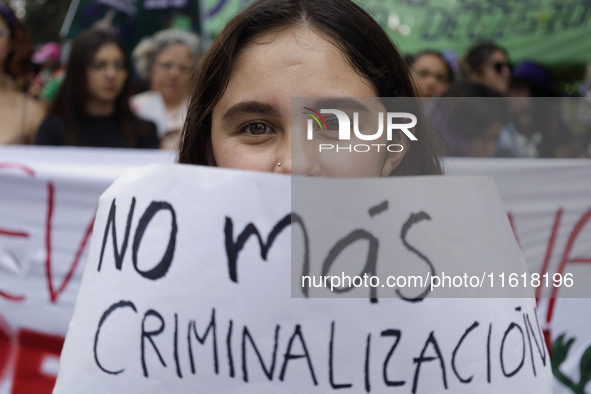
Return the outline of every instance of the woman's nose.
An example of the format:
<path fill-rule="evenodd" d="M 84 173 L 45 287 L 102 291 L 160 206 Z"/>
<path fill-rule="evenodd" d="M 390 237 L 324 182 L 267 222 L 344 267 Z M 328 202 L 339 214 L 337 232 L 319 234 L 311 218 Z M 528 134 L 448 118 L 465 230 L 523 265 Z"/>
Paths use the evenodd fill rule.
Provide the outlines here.
<path fill-rule="evenodd" d="M 322 154 L 318 152 L 319 148 L 317 141 L 311 140 L 307 140 L 306 135 L 306 128 L 295 129 L 295 135 L 292 135 L 291 156 L 291 166 L 292 174 L 296 175 L 311 176 L 321 176 L 321 169 L 319 161 L 319 155 Z"/>
<path fill-rule="evenodd" d="M 112 65 L 111 65 L 107 67 L 106 71 L 106 75 L 108 78 L 112 78 L 116 76 L 117 70 L 116 66 Z"/>

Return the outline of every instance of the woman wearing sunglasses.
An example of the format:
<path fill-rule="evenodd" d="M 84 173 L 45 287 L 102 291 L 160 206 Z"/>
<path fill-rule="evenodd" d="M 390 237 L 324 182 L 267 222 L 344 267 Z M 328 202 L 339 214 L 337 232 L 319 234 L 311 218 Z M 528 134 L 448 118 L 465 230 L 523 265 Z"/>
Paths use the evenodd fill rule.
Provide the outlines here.
<path fill-rule="evenodd" d="M 511 80 L 511 72 L 508 60 L 507 52 L 501 47 L 491 43 L 486 43 L 472 47 L 468 52 L 464 60 L 464 71 L 470 82 L 479 83 L 483 84 L 503 95 L 507 95 L 509 91 Z"/>

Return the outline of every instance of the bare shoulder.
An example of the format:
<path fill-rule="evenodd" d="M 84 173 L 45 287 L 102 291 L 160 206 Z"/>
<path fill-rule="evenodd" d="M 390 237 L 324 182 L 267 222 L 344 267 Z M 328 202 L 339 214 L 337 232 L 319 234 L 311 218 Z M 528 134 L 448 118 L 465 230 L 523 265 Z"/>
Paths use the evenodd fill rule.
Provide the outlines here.
<path fill-rule="evenodd" d="M 26 101 L 26 127 L 27 137 L 31 142 L 34 140 L 37 130 L 45 117 L 46 112 L 43 106 L 37 101 L 27 96 Z"/>

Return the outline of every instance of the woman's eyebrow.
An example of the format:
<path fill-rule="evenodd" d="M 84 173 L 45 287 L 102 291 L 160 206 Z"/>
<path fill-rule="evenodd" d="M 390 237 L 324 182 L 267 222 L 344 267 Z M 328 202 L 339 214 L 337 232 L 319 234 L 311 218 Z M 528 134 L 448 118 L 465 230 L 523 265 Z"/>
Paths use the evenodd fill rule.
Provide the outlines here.
<path fill-rule="evenodd" d="M 361 112 L 371 112 L 367 107 L 360 102 L 352 98 L 344 97 L 337 97 L 333 98 L 323 98 L 318 100 L 314 102 L 314 108 L 319 109 L 332 109 L 349 110 Z"/>
<path fill-rule="evenodd" d="M 234 105 L 227 110 L 223 116 L 223 120 L 227 120 L 242 114 L 251 114 L 266 115 L 276 117 L 280 117 L 280 112 L 277 107 L 269 104 L 256 101 L 248 101 L 244 102 L 241 102 Z"/>

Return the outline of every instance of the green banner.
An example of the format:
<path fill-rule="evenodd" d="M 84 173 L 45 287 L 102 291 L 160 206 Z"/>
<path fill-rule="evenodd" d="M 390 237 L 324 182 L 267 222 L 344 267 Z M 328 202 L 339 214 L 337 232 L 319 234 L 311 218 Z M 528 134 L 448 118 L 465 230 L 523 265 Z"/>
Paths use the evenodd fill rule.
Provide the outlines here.
<path fill-rule="evenodd" d="M 230 19 L 237 13 L 253 1 L 254 0 L 202 0 L 204 5 L 205 23 L 206 30 L 212 38 L 216 37 Z"/>
<path fill-rule="evenodd" d="M 428 49 L 452 49 L 461 54 L 472 45 L 482 41 L 494 41 L 508 49 L 512 62 L 527 59 L 546 64 L 575 63 L 591 61 L 591 2 L 587 0 L 395 0 L 389 3 L 385 3 L 378 0 L 368 0 L 365 4 L 374 12 L 379 22 L 389 33 L 405 53 L 414 53 Z"/>
<path fill-rule="evenodd" d="M 482 41 L 494 41 L 507 48 L 512 62 L 528 59 L 549 65 L 581 63 L 591 61 L 591 0 L 365 0 L 358 2 L 373 14 L 378 22 L 406 54 L 413 54 L 427 49 L 444 50 L 451 49 L 462 55 L 470 46 Z M 229 19 L 250 1 L 246 0 L 205 0 L 208 31 L 214 35 L 218 34 Z"/>

